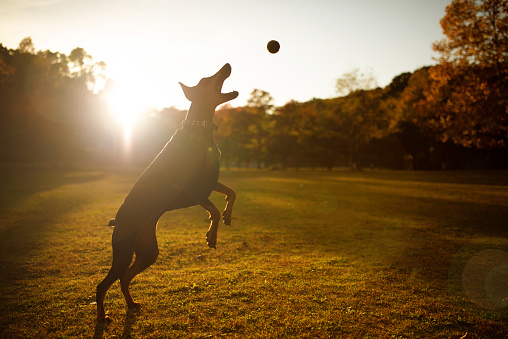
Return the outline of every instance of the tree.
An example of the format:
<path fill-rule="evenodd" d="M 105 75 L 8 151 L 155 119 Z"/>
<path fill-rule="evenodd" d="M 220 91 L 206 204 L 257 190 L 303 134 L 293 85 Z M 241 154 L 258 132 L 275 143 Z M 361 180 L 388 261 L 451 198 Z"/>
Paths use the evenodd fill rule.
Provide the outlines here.
<path fill-rule="evenodd" d="M 493 66 L 499 76 L 506 68 L 506 63 L 508 55 L 508 0 L 453 0 L 451 4 L 447 6 L 445 15 L 440 22 L 446 38 L 433 44 L 433 50 L 441 54 L 440 63 L 450 62 L 457 66 L 461 65 L 466 66 L 472 65 L 487 66 Z"/>
<path fill-rule="evenodd" d="M 256 159 L 257 167 L 261 168 L 262 161 L 266 160 L 268 144 L 270 139 L 270 134 L 274 126 L 274 120 L 271 114 L 273 111 L 273 99 L 269 92 L 257 89 L 253 89 L 248 100 L 245 114 L 249 117 L 250 123 L 246 132 L 250 141 L 245 146 L 246 150 L 250 153 L 250 158 Z"/>
<path fill-rule="evenodd" d="M 0 45 L 0 114 L 0 154 L 3 161 L 36 161 L 46 163 L 70 163 L 82 154 L 86 147 L 82 144 L 80 128 L 91 114 L 96 114 L 97 110 L 89 108 L 96 99 L 88 87 L 95 80 L 84 74 L 73 74 L 70 70 L 70 57 L 58 52 L 44 51 L 36 52 L 31 37 L 22 39 L 17 50 L 8 50 Z"/>
<path fill-rule="evenodd" d="M 433 82 L 426 94 L 426 100 L 421 106 L 420 126 L 439 135 L 442 141 L 451 141 L 464 146 L 481 148 L 506 146 L 508 141 L 508 58 L 508 0 L 454 0 L 446 9 L 446 14 L 440 22 L 446 37 L 433 45 L 433 49 L 440 54 L 439 63 L 428 71 Z"/>
<path fill-rule="evenodd" d="M 295 167 L 304 166 L 311 166 L 313 169 L 318 166 L 323 167 L 332 168 L 336 161 L 335 145 L 330 140 L 331 133 L 327 133 L 333 128 L 329 124 L 326 100 L 318 99 L 313 99 L 307 102 L 302 103 L 291 101 L 282 107 L 278 108 L 274 114 L 276 124 L 270 139 L 272 141 L 270 150 L 277 155 L 277 162 L 284 167 L 291 166 Z"/>
<path fill-rule="evenodd" d="M 298 167 L 300 166 L 302 144 L 298 141 L 301 134 L 300 125 L 303 121 L 299 108 L 301 104 L 293 100 L 291 100 L 283 106 L 276 109 L 274 113 L 275 124 L 270 139 L 272 141 L 270 144 L 270 154 L 274 163 L 279 164 L 284 168 L 289 166 Z"/>
<path fill-rule="evenodd" d="M 361 146 L 364 145 L 374 138 L 381 137 L 382 133 L 382 129 L 387 127 L 386 114 L 386 110 L 382 108 L 382 90 L 376 89 L 378 83 L 370 71 L 362 72 L 356 68 L 350 72 L 345 73 L 337 80 L 336 87 L 337 94 L 347 95 L 334 101 L 332 124 L 339 128 L 341 143 L 347 148 L 348 162 L 351 169 L 358 167 L 358 152 Z"/>
<path fill-rule="evenodd" d="M 425 135 L 417 125 L 418 113 L 419 105 L 425 101 L 425 93 L 431 88 L 431 82 L 429 72 L 429 67 L 424 67 L 415 71 L 409 78 L 406 85 L 401 94 L 399 99 L 394 108 L 397 112 L 399 118 L 398 125 L 398 129 L 396 134 L 403 146 L 406 152 L 411 156 L 413 170 L 426 168 L 429 157 L 429 151 L 434 149 L 436 145 L 435 138 Z"/>
<path fill-rule="evenodd" d="M 334 126 L 336 143 L 345 148 L 348 158 L 348 162 L 351 169 L 356 169 L 359 165 L 359 149 L 364 146 L 374 139 L 382 138 L 390 133 L 391 118 L 390 113 L 383 98 L 383 92 L 381 89 L 369 90 L 371 91 L 362 90 L 354 92 L 346 97 L 333 99 L 330 103 L 333 108 L 333 115 L 330 120 L 329 126 Z"/>
<path fill-rule="evenodd" d="M 10 58 L 9 52 L 1 43 L 0 46 L 0 86 L 8 81 L 9 77 L 15 72 L 14 68 L 8 65 L 6 60 Z"/>
<path fill-rule="evenodd" d="M 247 101 L 247 106 L 253 108 L 256 112 L 256 113 L 260 115 L 273 113 L 273 97 L 268 92 L 258 89 L 254 89 L 251 93 L 249 98 Z"/>
<path fill-rule="evenodd" d="M 35 50 L 33 42 L 31 38 L 32 37 L 25 37 L 19 44 L 19 45 L 18 49 L 20 53 L 34 54 L 35 52 Z"/>
<path fill-rule="evenodd" d="M 95 84 L 97 77 L 105 78 L 104 73 L 106 64 L 103 61 L 94 63 L 92 58 L 82 47 L 77 47 L 71 51 L 68 58 L 70 62 L 70 72 L 71 70 L 70 78 L 78 79 L 90 89 L 94 89 Z"/>
<path fill-rule="evenodd" d="M 363 90 L 368 90 L 373 89 L 377 87 L 377 82 L 375 78 L 370 70 L 362 72 L 357 68 L 343 74 L 336 82 L 336 92 L 340 95 L 345 96 L 350 94 L 356 91 Z"/>
<path fill-rule="evenodd" d="M 243 145 L 249 142 L 245 137 L 245 132 L 248 128 L 248 120 L 244 111 L 243 108 L 235 108 L 228 104 L 224 104 L 215 113 L 215 120 L 219 128 L 215 139 L 221 152 L 221 164 L 227 168 L 228 168 L 232 165 L 237 165 L 245 161 L 245 157 Z"/>

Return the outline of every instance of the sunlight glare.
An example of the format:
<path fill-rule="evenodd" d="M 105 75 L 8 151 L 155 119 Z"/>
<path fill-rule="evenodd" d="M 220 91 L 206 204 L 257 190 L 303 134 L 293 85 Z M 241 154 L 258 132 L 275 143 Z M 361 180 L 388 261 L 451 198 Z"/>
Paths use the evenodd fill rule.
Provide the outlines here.
<path fill-rule="evenodd" d="M 133 125 L 141 116 L 143 112 L 147 107 L 147 98 L 143 96 L 140 92 L 135 89 L 122 86 L 123 87 L 118 86 L 111 91 L 106 97 L 109 107 L 110 112 L 118 123 L 123 126 L 124 130 L 131 130 Z"/>
<path fill-rule="evenodd" d="M 137 88 L 130 86 L 120 85 L 113 83 L 108 88 L 105 95 L 109 108 L 110 113 L 116 122 L 122 127 L 123 133 L 123 148 L 124 156 L 130 157 L 129 156 L 131 149 L 132 137 L 134 126 L 141 119 L 143 114 L 147 109 L 150 98 Z"/>

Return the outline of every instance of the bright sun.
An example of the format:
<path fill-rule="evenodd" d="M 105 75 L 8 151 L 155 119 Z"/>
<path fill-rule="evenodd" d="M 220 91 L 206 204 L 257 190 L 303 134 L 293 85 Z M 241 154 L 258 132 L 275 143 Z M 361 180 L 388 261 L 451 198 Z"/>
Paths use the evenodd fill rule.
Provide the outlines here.
<path fill-rule="evenodd" d="M 109 107 L 111 113 L 117 122 L 123 126 L 124 130 L 131 130 L 133 125 L 141 116 L 146 107 L 148 106 L 146 97 L 142 95 L 138 90 L 124 86 L 117 86 L 106 96 Z"/>
<path fill-rule="evenodd" d="M 123 133 L 123 148 L 124 156 L 128 156 L 131 152 L 132 134 L 134 125 L 137 123 L 148 106 L 149 101 L 147 96 L 142 93 L 138 88 L 115 84 L 107 90 L 106 98 L 109 108 L 109 110 L 115 121 L 122 127 Z"/>

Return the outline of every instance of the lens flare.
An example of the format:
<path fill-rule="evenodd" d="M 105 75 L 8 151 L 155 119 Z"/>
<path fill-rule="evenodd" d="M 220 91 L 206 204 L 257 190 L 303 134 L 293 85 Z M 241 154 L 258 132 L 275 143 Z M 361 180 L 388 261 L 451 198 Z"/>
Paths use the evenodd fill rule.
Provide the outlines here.
<path fill-rule="evenodd" d="M 130 87 L 116 85 L 105 95 L 109 108 L 109 112 L 113 117 L 115 122 L 121 126 L 123 133 L 123 145 L 122 145 L 124 156 L 129 156 L 132 144 L 132 137 L 135 126 L 140 120 L 147 107 L 148 100 L 138 89 Z"/>
<path fill-rule="evenodd" d="M 146 107 L 146 100 L 133 90 L 131 90 L 124 88 L 120 88 L 107 95 L 107 99 L 110 111 L 117 122 L 123 126 L 124 130 L 131 130 L 133 125 L 141 116 Z"/>

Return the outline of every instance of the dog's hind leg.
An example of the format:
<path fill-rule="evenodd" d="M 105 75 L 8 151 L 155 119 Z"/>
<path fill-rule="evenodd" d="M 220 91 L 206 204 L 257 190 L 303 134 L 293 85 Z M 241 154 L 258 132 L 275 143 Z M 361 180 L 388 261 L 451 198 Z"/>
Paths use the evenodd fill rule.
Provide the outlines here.
<path fill-rule="evenodd" d="M 104 304 L 104 299 L 107 291 L 115 281 L 119 279 L 125 272 L 131 263 L 134 252 L 134 247 L 137 236 L 137 232 L 132 232 L 125 234 L 127 230 L 118 226 L 114 230 L 112 239 L 113 251 L 113 259 L 112 266 L 104 280 L 97 286 L 96 300 L 97 306 L 97 317 L 98 321 L 104 321 L 110 319 L 105 315 Z"/>
<path fill-rule="evenodd" d="M 121 289 L 124 295 L 126 301 L 129 308 L 139 308 L 140 304 L 134 301 L 130 295 L 129 286 L 130 283 L 135 276 L 156 262 L 159 253 L 156 235 L 156 227 L 158 218 L 153 220 L 142 228 L 138 234 L 135 245 L 135 259 L 133 264 L 124 272 L 120 278 L 121 285 Z"/>

